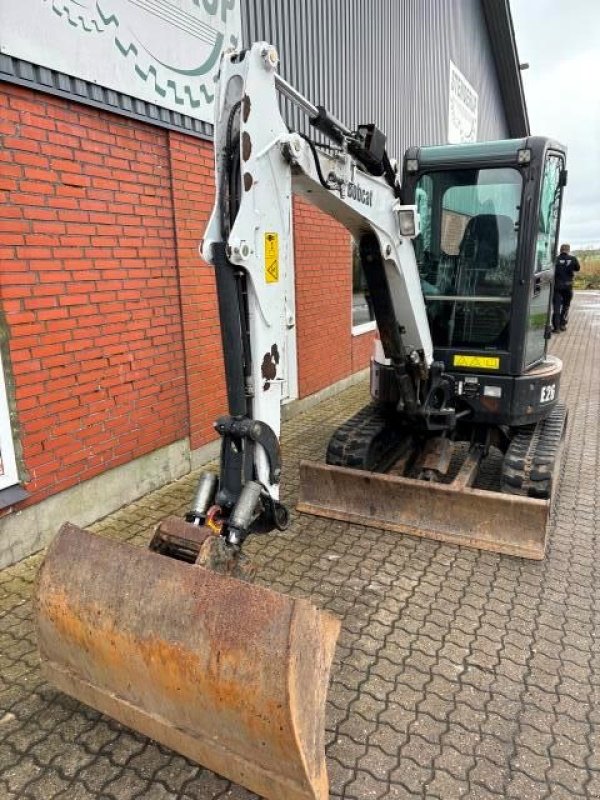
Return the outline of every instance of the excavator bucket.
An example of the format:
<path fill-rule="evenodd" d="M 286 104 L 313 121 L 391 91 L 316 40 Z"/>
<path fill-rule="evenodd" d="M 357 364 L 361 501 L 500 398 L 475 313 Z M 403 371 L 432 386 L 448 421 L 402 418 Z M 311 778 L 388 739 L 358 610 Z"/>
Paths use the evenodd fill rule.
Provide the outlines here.
<path fill-rule="evenodd" d="M 46 677 L 64 692 L 270 800 L 326 800 L 329 796 L 324 750 L 324 716 L 329 674 L 340 623 L 331 615 L 319 611 L 306 600 L 296 599 L 122 542 L 106 539 L 66 523 L 50 546 L 37 578 L 35 603 L 41 660 Z"/>
<path fill-rule="evenodd" d="M 297 507 L 299 511 L 348 522 L 535 560 L 544 559 L 547 520 L 549 515 L 550 501 L 471 488 L 458 480 L 450 485 L 303 461 L 300 465 L 300 497 Z"/>

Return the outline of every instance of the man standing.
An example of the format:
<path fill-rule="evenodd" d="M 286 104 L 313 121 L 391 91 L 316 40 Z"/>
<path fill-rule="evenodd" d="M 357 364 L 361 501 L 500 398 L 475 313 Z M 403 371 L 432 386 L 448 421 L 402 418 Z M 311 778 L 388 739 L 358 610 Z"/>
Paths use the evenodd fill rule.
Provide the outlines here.
<path fill-rule="evenodd" d="M 555 333 L 566 330 L 569 309 L 573 294 L 573 285 L 574 273 L 580 271 L 580 265 L 577 258 L 570 254 L 570 244 L 561 244 L 560 252 L 555 265 L 555 278 L 553 302 L 552 328 Z"/>

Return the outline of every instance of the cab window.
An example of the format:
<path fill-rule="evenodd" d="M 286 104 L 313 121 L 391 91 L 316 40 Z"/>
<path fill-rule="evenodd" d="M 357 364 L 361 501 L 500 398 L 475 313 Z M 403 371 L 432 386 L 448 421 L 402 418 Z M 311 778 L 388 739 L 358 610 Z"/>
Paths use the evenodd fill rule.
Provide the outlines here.
<path fill-rule="evenodd" d="M 553 268 L 556 256 L 556 252 L 560 206 L 561 190 L 560 178 L 564 160 L 558 155 L 549 155 L 546 160 L 541 191 L 536 252 L 536 273 Z"/>
<path fill-rule="evenodd" d="M 426 302 L 434 346 L 443 347 L 466 347 L 495 350 L 508 347 L 511 301 L 516 267 L 518 230 L 523 179 L 517 170 L 509 168 L 439 171 L 421 176 L 416 191 L 415 200 L 421 215 L 423 230 L 416 244 L 416 249 L 422 287 Z"/>

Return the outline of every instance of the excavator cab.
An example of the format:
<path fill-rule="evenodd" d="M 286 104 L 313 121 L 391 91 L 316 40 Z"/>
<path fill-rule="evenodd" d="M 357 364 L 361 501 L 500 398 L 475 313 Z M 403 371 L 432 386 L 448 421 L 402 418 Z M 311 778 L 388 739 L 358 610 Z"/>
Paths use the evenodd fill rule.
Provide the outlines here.
<path fill-rule="evenodd" d="M 436 358 L 455 380 L 458 413 L 469 409 L 469 422 L 515 426 L 530 424 L 544 418 L 558 401 L 561 366 L 559 360 L 548 356 L 553 279 L 562 194 L 566 179 L 564 147 L 546 138 L 532 137 L 524 139 L 409 149 L 404 158 L 403 202 L 416 204 L 421 216 L 421 233 L 414 243 Z"/>

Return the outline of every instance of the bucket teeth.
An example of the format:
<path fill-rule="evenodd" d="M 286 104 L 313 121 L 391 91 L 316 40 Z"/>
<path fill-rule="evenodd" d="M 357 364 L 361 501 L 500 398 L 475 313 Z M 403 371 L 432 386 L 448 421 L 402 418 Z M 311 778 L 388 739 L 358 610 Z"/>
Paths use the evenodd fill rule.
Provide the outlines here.
<path fill-rule="evenodd" d="M 170 516 L 161 521 L 156 527 L 149 548 L 153 552 L 181 561 L 192 564 L 197 564 L 218 573 L 250 582 L 254 580 L 256 569 L 240 548 L 229 546 L 222 537 L 217 535 L 206 526 L 198 526 L 174 516 Z"/>
<path fill-rule="evenodd" d="M 222 537 L 213 535 L 205 539 L 200 548 L 196 562 L 197 564 L 217 573 L 230 576 L 245 581 L 252 582 L 256 575 L 256 569 L 250 560 L 239 548 L 228 545 Z"/>
<path fill-rule="evenodd" d="M 100 537 L 66 523 L 50 546 L 37 577 L 35 610 L 42 667 L 46 676 L 61 690 L 270 800 L 325 800 L 329 797 L 324 751 L 325 703 L 330 669 L 340 625 L 338 620 L 302 599 L 296 599 L 128 544 Z"/>
<path fill-rule="evenodd" d="M 202 545 L 211 534 L 210 530 L 202 526 L 198 526 L 174 516 L 170 516 L 161 521 L 156 527 L 149 546 L 150 551 L 181 561 L 192 564 L 196 562 Z"/>

